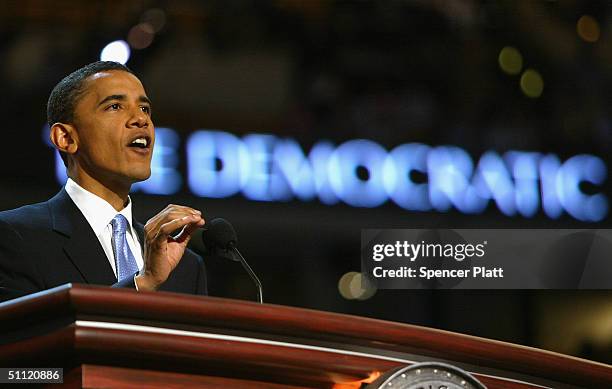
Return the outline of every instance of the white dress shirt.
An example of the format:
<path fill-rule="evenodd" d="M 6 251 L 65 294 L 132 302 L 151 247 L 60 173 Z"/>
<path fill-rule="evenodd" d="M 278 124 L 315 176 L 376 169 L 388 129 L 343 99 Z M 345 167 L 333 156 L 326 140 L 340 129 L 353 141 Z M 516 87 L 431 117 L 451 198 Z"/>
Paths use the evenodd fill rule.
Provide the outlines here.
<path fill-rule="evenodd" d="M 94 194 L 84 189 L 70 178 L 68 178 L 65 186 L 65 190 L 84 216 L 93 230 L 95 235 L 98 239 L 115 274 L 117 276 L 116 264 L 112 244 L 112 236 L 113 232 L 111 222 L 114 217 L 119 213 L 127 219 L 129 227 L 126 236 L 129 247 L 134 256 L 139 270 L 142 270 L 144 264 L 142 250 L 137 234 L 132 225 L 132 207 L 131 200 L 128 195 L 128 205 L 118 213 L 108 202 Z"/>

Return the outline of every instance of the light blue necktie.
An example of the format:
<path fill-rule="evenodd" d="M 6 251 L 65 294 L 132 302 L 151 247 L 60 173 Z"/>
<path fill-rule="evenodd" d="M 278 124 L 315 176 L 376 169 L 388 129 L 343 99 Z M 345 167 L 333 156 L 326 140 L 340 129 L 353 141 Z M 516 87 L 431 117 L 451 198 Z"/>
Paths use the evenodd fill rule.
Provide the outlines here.
<path fill-rule="evenodd" d="M 139 270 L 135 258 L 130 249 L 127 242 L 126 235 L 128 224 L 127 220 L 122 214 L 117 214 L 111 222 L 113 230 L 112 241 L 116 264 L 117 281 L 121 281 L 125 278 L 131 276 Z"/>

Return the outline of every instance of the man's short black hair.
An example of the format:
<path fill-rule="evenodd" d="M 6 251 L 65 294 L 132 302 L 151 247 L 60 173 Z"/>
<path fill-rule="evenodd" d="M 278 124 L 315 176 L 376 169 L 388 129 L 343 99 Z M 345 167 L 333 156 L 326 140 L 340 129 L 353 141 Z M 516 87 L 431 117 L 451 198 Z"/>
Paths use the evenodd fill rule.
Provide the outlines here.
<path fill-rule="evenodd" d="M 50 127 L 55 123 L 74 123 L 74 113 L 77 102 L 84 92 L 84 81 L 89 77 L 99 72 L 113 70 L 119 70 L 128 72 L 134 74 L 128 67 L 117 62 L 109 61 L 98 61 L 84 66 L 65 77 L 54 87 L 49 97 L 47 104 L 47 121 Z M 66 157 L 61 151 L 60 153 L 65 165 L 67 164 Z"/>

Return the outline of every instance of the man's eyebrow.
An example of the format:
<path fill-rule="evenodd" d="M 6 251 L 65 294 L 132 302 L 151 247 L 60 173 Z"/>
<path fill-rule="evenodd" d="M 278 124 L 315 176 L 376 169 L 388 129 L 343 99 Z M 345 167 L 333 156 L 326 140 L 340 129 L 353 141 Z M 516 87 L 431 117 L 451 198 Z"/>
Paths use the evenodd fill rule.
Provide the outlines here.
<path fill-rule="evenodd" d="M 145 103 L 149 104 L 151 106 L 152 104 L 149 98 L 143 95 L 139 97 L 139 101 Z"/>
<path fill-rule="evenodd" d="M 98 107 L 104 104 L 109 101 L 115 100 L 124 101 L 127 99 L 126 95 L 120 95 L 116 94 L 114 95 L 110 95 L 106 97 L 98 103 Z M 152 104 L 149 98 L 143 95 L 138 98 L 139 102 L 145 103 L 151 106 Z"/>
<path fill-rule="evenodd" d="M 126 95 L 110 95 L 106 97 L 98 103 L 98 106 L 100 106 L 104 104 L 109 101 L 113 100 L 117 100 L 122 101 L 126 100 Z"/>

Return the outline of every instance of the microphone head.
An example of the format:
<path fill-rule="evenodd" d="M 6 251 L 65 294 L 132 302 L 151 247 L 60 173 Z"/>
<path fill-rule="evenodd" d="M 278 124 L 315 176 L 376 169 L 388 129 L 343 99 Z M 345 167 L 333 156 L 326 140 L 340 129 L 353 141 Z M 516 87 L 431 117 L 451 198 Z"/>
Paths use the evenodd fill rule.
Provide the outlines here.
<path fill-rule="evenodd" d="M 202 240 L 205 246 L 210 249 L 217 248 L 228 250 L 237 244 L 237 235 L 232 225 L 226 220 L 222 218 L 213 219 L 205 225 L 202 235 Z"/>

